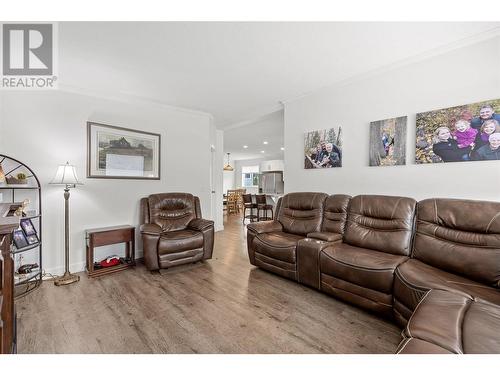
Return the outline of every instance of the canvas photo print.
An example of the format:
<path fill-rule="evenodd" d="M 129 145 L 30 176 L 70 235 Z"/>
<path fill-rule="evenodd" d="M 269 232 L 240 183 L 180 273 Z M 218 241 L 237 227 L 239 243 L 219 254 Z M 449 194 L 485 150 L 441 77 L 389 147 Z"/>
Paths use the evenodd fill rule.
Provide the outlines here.
<path fill-rule="evenodd" d="M 152 179 L 159 179 L 160 167 L 160 135 L 107 125 L 88 122 L 88 177 L 105 178 L 129 178 Z"/>
<path fill-rule="evenodd" d="M 369 166 L 384 166 L 405 165 L 406 161 L 406 151 L 407 117 L 400 117 L 371 122 L 370 127 Z"/>
<path fill-rule="evenodd" d="M 492 160 L 500 160 L 500 99 L 486 101 L 426 112 L 418 113 L 416 117 L 416 164 Z"/>
<path fill-rule="evenodd" d="M 337 129 L 333 128 L 314 131 L 306 133 L 305 136 L 304 146 L 305 162 L 304 168 L 308 169 L 331 168 L 342 167 L 342 130 L 340 126 Z"/>

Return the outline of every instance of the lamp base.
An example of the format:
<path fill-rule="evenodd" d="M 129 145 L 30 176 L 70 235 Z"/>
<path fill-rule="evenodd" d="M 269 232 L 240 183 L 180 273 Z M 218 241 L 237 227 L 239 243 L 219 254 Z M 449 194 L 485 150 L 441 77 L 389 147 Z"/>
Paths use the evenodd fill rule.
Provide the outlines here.
<path fill-rule="evenodd" d="M 80 280 L 80 276 L 71 274 L 70 272 L 65 272 L 64 275 L 55 279 L 54 284 L 57 286 L 66 285 L 74 283 L 79 281 Z"/>

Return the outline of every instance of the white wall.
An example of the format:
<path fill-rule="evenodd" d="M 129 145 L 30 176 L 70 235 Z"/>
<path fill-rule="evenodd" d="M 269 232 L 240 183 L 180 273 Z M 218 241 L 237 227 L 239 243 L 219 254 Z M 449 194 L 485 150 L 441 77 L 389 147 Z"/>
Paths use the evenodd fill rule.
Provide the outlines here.
<path fill-rule="evenodd" d="M 236 188 L 235 185 L 235 172 L 234 170 L 232 171 L 223 171 L 223 190 L 224 194 L 226 194 L 228 190 L 232 190 Z"/>
<path fill-rule="evenodd" d="M 414 165 L 415 149 L 415 113 L 490 99 L 500 98 L 500 37 L 490 40 L 449 52 L 445 54 L 343 85 L 327 88 L 285 104 L 285 156 L 286 192 L 301 191 L 322 191 L 330 193 L 403 195 L 421 199 L 429 197 L 450 197 L 495 200 L 500 200 L 500 161 L 488 161 L 422 165 Z M 368 167 L 369 125 L 371 121 L 408 115 L 407 166 Z M 343 126 L 343 167 L 323 170 L 303 170 L 304 159 L 303 150 L 304 132 L 331 127 Z"/>
<path fill-rule="evenodd" d="M 152 193 L 180 191 L 194 194 L 200 197 L 204 217 L 212 219 L 210 178 L 211 142 L 210 115 L 182 110 L 153 104 L 120 102 L 94 97 L 56 91 L 34 92 L 4 92 L 3 129 L 0 137 L 3 141 L 0 152 L 21 160 L 30 166 L 40 178 L 42 185 L 44 268 L 50 272 L 60 272 L 63 265 L 63 234 L 64 224 L 62 187 L 48 185 L 58 165 L 67 161 L 76 166 L 80 178 L 84 185 L 71 191 L 70 207 L 71 227 L 71 264 L 74 271 L 83 269 L 85 256 L 84 239 L 84 229 L 89 228 L 125 224 L 138 224 L 139 210 L 139 199 Z M 153 132 L 161 134 L 161 181 L 86 179 L 86 124 L 87 120 Z M 137 256 L 141 256 L 141 243 L 137 241 L 138 248 Z M 96 258 L 105 255 L 101 252 Z"/>

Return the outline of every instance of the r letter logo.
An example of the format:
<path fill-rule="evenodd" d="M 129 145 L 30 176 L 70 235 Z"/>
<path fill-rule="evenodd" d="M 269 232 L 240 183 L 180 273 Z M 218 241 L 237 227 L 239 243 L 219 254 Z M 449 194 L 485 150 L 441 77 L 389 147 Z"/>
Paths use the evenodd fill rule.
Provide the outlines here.
<path fill-rule="evenodd" d="M 54 43 L 55 37 L 53 24 L 2 24 L 2 77 L 0 87 L 7 88 L 54 88 L 54 82 L 58 79 L 54 75 Z"/>

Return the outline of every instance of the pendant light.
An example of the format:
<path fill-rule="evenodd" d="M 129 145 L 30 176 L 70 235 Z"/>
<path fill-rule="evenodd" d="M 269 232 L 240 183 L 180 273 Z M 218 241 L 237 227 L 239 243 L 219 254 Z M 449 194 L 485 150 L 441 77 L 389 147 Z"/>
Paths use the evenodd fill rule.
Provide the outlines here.
<path fill-rule="evenodd" d="M 230 154 L 231 153 L 227 153 L 227 164 L 224 166 L 223 170 L 226 171 L 233 171 L 234 169 L 230 164 L 229 160 Z"/>

